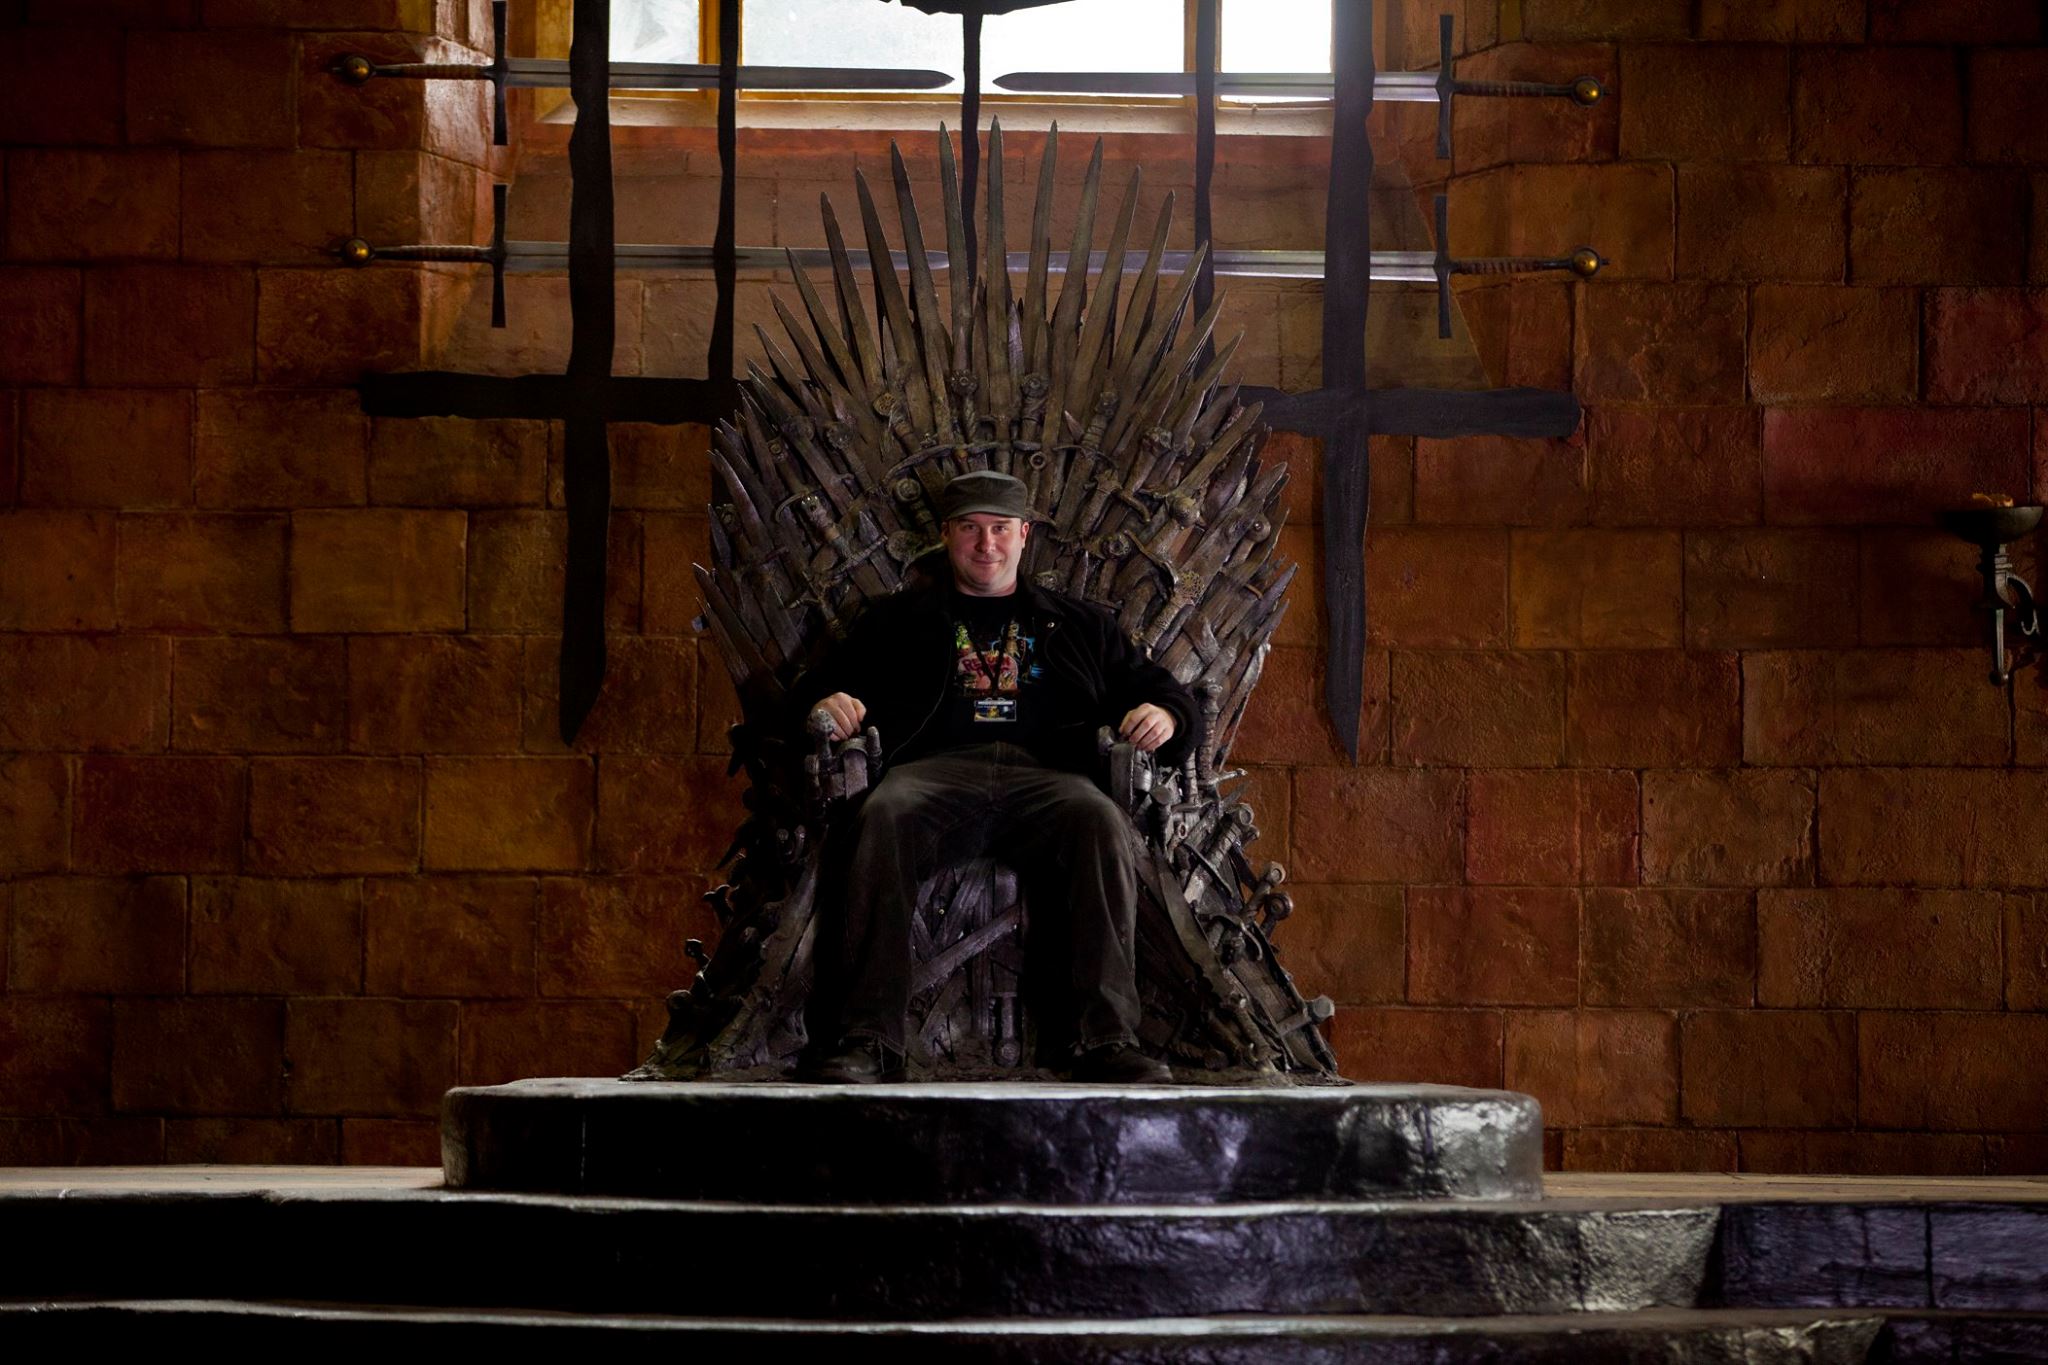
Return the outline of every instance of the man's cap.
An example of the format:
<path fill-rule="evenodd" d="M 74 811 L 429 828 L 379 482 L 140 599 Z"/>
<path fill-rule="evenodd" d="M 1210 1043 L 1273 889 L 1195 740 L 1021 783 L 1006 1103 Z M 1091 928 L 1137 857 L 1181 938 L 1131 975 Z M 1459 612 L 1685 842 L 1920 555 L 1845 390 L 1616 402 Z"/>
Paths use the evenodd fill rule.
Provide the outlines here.
<path fill-rule="evenodd" d="M 941 493 L 939 512 L 942 521 L 977 513 L 1015 517 L 1031 522 L 1035 516 L 1026 484 L 1012 476 L 991 469 L 960 474 L 948 482 Z"/>

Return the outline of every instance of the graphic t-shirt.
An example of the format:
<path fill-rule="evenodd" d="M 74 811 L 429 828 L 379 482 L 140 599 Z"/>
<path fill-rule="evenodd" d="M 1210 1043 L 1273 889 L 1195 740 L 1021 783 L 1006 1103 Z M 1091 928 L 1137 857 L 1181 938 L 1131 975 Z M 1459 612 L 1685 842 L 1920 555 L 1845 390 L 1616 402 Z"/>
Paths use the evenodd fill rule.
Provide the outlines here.
<path fill-rule="evenodd" d="M 1031 749 L 1043 726 L 1042 668 L 1037 658 L 1037 639 L 1015 596 L 977 597 L 953 593 L 949 623 L 955 660 L 933 748 L 939 750 L 1005 741 Z"/>

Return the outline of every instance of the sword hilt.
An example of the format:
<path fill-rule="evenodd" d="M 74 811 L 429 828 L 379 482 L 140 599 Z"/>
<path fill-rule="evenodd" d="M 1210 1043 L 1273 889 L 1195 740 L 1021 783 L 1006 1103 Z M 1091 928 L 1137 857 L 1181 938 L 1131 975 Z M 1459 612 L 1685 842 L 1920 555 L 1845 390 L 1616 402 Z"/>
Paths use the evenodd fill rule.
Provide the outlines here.
<path fill-rule="evenodd" d="M 1455 98 L 1460 95 L 1488 97 L 1540 97 L 1569 98 L 1583 107 L 1592 107 L 1608 93 L 1602 82 L 1590 75 L 1581 75 L 1566 83 L 1557 83 L 1517 80 L 1460 80 L 1455 76 L 1453 50 L 1453 15 L 1441 14 L 1439 24 L 1440 56 L 1436 85 L 1438 102 L 1437 157 L 1448 161 L 1452 154 L 1452 111 Z"/>
<path fill-rule="evenodd" d="M 507 251 L 505 235 L 508 189 L 506 184 L 494 184 L 493 189 L 493 225 L 491 241 L 486 245 L 450 244 L 413 244 L 378 246 L 359 236 L 346 239 L 336 244 L 333 251 L 345 263 L 353 267 L 363 267 L 380 260 L 475 263 L 489 265 L 492 270 L 492 328 L 506 327 L 504 280 Z"/>
<path fill-rule="evenodd" d="M 508 144 L 505 88 L 508 69 L 507 46 L 507 0 L 492 0 L 494 60 L 486 64 L 433 62 L 377 63 L 362 54 L 346 54 L 334 60 L 329 69 L 335 77 L 347 83 L 361 86 L 376 78 L 485 81 L 493 85 L 493 143 L 500 147 Z"/>
<path fill-rule="evenodd" d="M 1582 279 L 1591 279 L 1607 263 L 1594 248 L 1582 245 L 1563 257 L 1497 257 L 1453 258 L 1448 250 L 1448 196 L 1438 194 L 1434 201 L 1436 248 L 1434 268 L 1438 293 L 1439 338 L 1451 338 L 1451 277 L 1456 274 L 1504 275 L 1568 269 Z"/>

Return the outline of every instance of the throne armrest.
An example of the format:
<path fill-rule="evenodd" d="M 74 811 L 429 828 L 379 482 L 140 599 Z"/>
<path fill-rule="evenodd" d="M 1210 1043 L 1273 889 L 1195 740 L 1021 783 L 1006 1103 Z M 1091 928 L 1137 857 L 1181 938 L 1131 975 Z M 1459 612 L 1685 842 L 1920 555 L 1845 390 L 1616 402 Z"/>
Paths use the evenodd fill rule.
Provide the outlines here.
<path fill-rule="evenodd" d="M 860 734 L 838 742 L 831 738 L 836 722 L 822 706 L 809 713 L 806 726 L 816 748 L 804 760 L 808 797 L 814 809 L 822 809 L 868 790 L 880 772 L 882 749 L 878 728 L 869 726 Z"/>

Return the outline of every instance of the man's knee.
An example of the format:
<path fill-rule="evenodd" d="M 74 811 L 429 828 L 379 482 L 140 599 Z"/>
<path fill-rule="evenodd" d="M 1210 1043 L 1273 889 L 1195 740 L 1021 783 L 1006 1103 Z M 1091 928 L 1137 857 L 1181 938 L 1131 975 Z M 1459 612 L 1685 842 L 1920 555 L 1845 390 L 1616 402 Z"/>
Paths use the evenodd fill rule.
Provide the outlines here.
<path fill-rule="evenodd" d="M 1124 839 L 1128 833 L 1128 817 L 1115 801 L 1093 784 L 1081 779 L 1059 797 L 1053 812 L 1055 820 L 1073 836 L 1100 839 Z"/>

